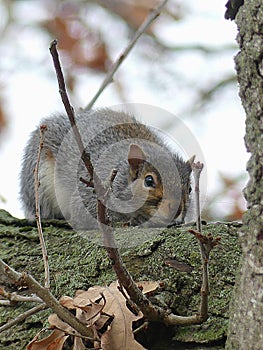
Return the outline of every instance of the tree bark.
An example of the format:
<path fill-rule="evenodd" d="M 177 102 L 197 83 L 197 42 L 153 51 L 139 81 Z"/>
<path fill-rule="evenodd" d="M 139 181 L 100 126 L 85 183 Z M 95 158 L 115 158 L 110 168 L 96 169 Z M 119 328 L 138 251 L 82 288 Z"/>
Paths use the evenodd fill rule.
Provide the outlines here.
<path fill-rule="evenodd" d="M 263 201 L 263 183 L 262 179 L 263 165 L 263 92 L 263 4 L 262 0 L 244 1 L 237 15 L 236 20 L 239 32 L 238 39 L 240 50 L 235 59 L 238 79 L 240 87 L 240 95 L 246 114 L 246 133 L 245 140 L 247 151 L 252 153 L 247 165 L 249 180 L 244 192 L 248 205 L 248 209 L 243 218 L 244 227 L 240 236 L 242 247 L 241 270 L 236 280 L 236 285 L 232 303 L 232 308 L 226 348 L 230 350 L 240 349 L 249 350 L 263 350 L 263 344 Z"/>
<path fill-rule="evenodd" d="M 116 239 L 126 266 L 136 281 L 148 280 L 163 281 L 162 289 L 150 299 L 158 305 L 172 310 L 175 314 L 185 316 L 194 314 L 198 311 L 200 300 L 201 277 L 202 273 L 199 249 L 199 244 L 193 235 L 188 232 L 188 226 L 166 229 L 156 229 L 122 228 L 116 231 Z M 239 223 L 227 223 L 203 225 L 203 233 L 221 237 L 220 245 L 214 248 L 211 254 L 209 268 L 210 278 L 209 317 L 207 321 L 201 325 L 182 327 L 168 327 L 158 324 L 149 325 L 148 330 L 139 335 L 138 341 L 142 342 L 145 347 L 152 350 L 171 349 L 189 349 L 194 344 L 196 350 L 204 348 L 204 344 L 211 349 L 223 349 L 225 342 L 228 323 L 229 304 L 240 257 L 240 249 L 238 239 Z M 74 296 L 77 289 L 86 289 L 93 285 L 107 285 L 116 279 L 106 252 L 100 244 L 101 240 L 101 233 L 94 231 L 87 233 L 77 233 L 73 231 L 62 221 L 42 222 L 49 260 L 51 276 L 51 291 L 58 298 L 64 295 Z M 19 220 L 0 210 L 0 257 L 12 267 L 21 272 L 26 271 L 32 274 L 39 282 L 43 283 L 44 277 L 41 251 L 36 227 L 25 220 Z M 0 349 L 13 350 L 22 350 L 33 337 L 46 323 L 47 317 L 52 311 L 46 310 L 31 317 L 0 334 Z M 34 303 L 19 303 L 9 307 L 0 305 L 0 326 L 34 306 Z M 0 284 L 12 291 L 18 290 L 0 276 Z M 175 269 L 165 264 L 168 259 L 176 259 L 180 269 Z M 30 294 L 25 289 L 18 293 Z"/>

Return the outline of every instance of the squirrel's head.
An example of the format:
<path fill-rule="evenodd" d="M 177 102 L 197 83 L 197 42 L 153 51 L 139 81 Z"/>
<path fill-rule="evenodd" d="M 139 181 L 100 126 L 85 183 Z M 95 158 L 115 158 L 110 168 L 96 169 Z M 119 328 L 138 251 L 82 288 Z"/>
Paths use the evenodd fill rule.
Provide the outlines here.
<path fill-rule="evenodd" d="M 128 180 L 134 201 L 139 203 L 138 207 L 135 211 L 131 213 L 131 220 L 132 224 L 145 224 L 151 226 L 165 226 L 174 224 L 179 222 L 183 223 L 189 203 L 189 194 L 191 190 L 190 182 L 191 166 L 194 160 L 194 156 L 186 162 L 176 155 L 165 160 L 165 156 L 157 154 L 155 156 L 157 160 L 154 165 L 150 161 L 140 145 L 134 144 L 130 144 L 128 154 L 129 173 Z"/>

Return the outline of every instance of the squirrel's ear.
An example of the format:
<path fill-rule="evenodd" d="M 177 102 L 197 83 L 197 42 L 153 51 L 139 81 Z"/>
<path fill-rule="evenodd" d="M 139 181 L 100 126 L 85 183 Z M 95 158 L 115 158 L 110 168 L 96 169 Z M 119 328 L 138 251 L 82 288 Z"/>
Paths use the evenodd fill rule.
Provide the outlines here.
<path fill-rule="evenodd" d="M 143 151 L 140 146 L 135 144 L 132 144 L 129 146 L 128 161 L 131 168 L 131 171 L 136 173 L 139 169 L 140 167 L 146 159 L 145 155 Z"/>
<path fill-rule="evenodd" d="M 186 163 L 190 166 L 190 169 L 191 167 L 194 162 L 196 155 L 193 155 L 192 157 L 188 159 Z"/>

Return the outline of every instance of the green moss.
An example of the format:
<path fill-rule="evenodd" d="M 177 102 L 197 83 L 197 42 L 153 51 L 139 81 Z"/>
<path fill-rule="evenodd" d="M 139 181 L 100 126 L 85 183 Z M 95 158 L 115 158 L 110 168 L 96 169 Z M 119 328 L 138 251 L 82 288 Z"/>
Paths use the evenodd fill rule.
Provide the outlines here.
<path fill-rule="evenodd" d="M 176 334 L 173 339 L 180 342 L 189 343 L 206 344 L 218 342 L 224 339 L 226 336 L 228 321 L 223 318 L 219 318 L 211 317 L 202 325 L 198 325 L 194 326 L 184 327 L 177 328 Z"/>
<path fill-rule="evenodd" d="M 152 300 L 159 305 L 169 308 L 175 313 L 181 315 L 190 315 L 197 312 L 200 300 L 201 266 L 198 243 L 193 235 L 188 232 L 188 227 L 179 227 L 159 230 L 130 228 L 116 230 L 115 235 L 126 266 L 135 280 L 152 280 L 163 281 L 164 287 Z M 64 222 L 53 222 L 44 224 L 44 233 L 48 252 L 51 275 L 51 290 L 58 299 L 63 295 L 74 296 L 76 289 L 86 289 L 92 285 L 106 285 L 116 279 L 106 252 L 101 245 L 101 234 L 97 232 L 79 233 L 73 232 Z M 240 254 L 236 227 L 226 224 L 219 225 L 208 225 L 203 227 L 203 233 L 211 232 L 216 236 L 221 235 L 221 244 L 212 251 L 209 269 L 211 290 L 209 300 L 209 319 L 203 325 L 191 327 L 177 328 L 173 339 L 183 342 L 193 341 L 198 343 L 211 342 L 225 337 L 227 324 L 228 308 Z M 43 266 L 36 228 L 25 220 L 18 220 L 0 210 L 0 244 L 1 258 L 18 271 L 28 270 L 38 281 L 43 282 Z M 1 334 L 0 341 L 0 348 L 11 349 L 24 349 L 26 344 L 36 333 L 46 321 L 47 314 L 51 311 L 47 310 L 30 318 L 21 324 Z M 31 307 L 27 305 L 19 305 L 15 307 L 0 307 L 0 325 Z M 166 265 L 165 261 L 171 258 L 193 267 L 192 273 L 179 271 Z M 21 339 L 21 346 L 17 344 L 17 339 Z"/>

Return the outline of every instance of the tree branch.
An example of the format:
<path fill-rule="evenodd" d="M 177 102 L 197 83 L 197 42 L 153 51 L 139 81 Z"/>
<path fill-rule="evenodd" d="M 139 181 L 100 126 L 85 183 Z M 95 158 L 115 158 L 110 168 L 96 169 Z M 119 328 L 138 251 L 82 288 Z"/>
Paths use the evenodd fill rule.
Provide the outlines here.
<path fill-rule="evenodd" d="M 192 168 L 195 184 L 195 192 L 194 190 L 195 196 L 195 200 L 196 216 L 196 220 L 197 230 L 201 233 L 202 228 L 201 225 L 201 220 L 200 201 L 200 183 L 199 185 L 200 177 L 201 173 L 204 166 L 205 165 L 199 162 L 198 162 L 192 164 Z"/>
<path fill-rule="evenodd" d="M 35 302 L 42 303 L 42 300 L 36 296 L 34 295 L 29 296 L 25 296 L 17 294 L 17 292 L 8 292 L 2 287 L 0 287 L 0 296 L 4 297 L 5 298 L 9 300 L 0 300 L 0 305 L 1 303 L 1 301 L 9 301 L 9 304 L 7 305 L 11 305 L 18 302 Z M 6 305 L 8 304 L 6 303 L 5 303 Z"/>
<path fill-rule="evenodd" d="M 74 109 L 70 103 L 66 90 L 66 86 L 59 59 L 58 53 L 56 48 L 57 46 L 57 42 L 55 39 L 50 46 L 50 51 L 53 61 L 57 77 L 59 87 L 59 91 L 63 103 L 74 133 L 76 141 L 77 142 L 81 157 L 86 167 L 92 182 L 94 176 L 93 171 L 93 167 L 91 163 L 90 156 L 86 151 L 82 141 L 81 136 L 76 124 L 75 118 L 75 114 Z"/>
<path fill-rule="evenodd" d="M 50 276 L 48 258 L 47 251 L 43 234 L 43 232 L 41 224 L 41 217 L 39 199 L 39 188 L 40 184 L 39 179 L 39 166 L 42 148 L 43 148 L 44 136 L 45 132 L 47 128 L 46 125 L 41 125 L 40 128 L 40 138 L 36 164 L 34 171 L 35 189 L 35 208 L 36 214 L 35 214 L 40 243 L 42 251 L 42 255 L 44 264 L 44 269 L 45 273 L 44 282 L 45 288 L 49 289 L 50 287 Z"/>
<path fill-rule="evenodd" d="M 151 11 L 147 17 L 135 33 L 133 37 L 125 49 L 120 55 L 113 65 L 112 66 L 105 78 L 96 94 L 94 96 L 89 103 L 84 109 L 84 111 L 89 111 L 93 106 L 101 94 L 104 90 L 112 81 L 115 73 L 126 58 L 140 37 L 148 28 L 151 24 L 160 14 L 162 10 L 166 4 L 168 0 L 163 0 L 158 7 Z"/>
<path fill-rule="evenodd" d="M 42 304 L 36 306 L 32 308 L 21 314 L 13 319 L 9 321 L 5 324 L 1 326 L 0 327 L 0 333 L 6 330 L 23 321 L 27 318 L 37 313 L 46 309 L 47 307 L 47 305 L 46 305 L 42 303 Z"/>
<path fill-rule="evenodd" d="M 193 230 L 189 230 L 190 233 L 193 233 L 199 242 L 200 250 L 202 265 L 202 277 L 201 296 L 200 309 L 199 311 L 201 320 L 206 320 L 208 316 L 208 298 L 210 290 L 209 289 L 209 275 L 208 270 L 209 258 L 212 248 L 218 244 L 220 238 L 214 238 L 210 235 L 206 236 L 202 234 L 201 212 L 200 209 L 200 176 L 205 164 L 198 162 L 192 164 L 193 175 L 195 182 L 195 199 L 196 217 L 196 221 L 197 231 Z"/>

